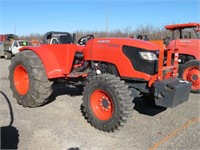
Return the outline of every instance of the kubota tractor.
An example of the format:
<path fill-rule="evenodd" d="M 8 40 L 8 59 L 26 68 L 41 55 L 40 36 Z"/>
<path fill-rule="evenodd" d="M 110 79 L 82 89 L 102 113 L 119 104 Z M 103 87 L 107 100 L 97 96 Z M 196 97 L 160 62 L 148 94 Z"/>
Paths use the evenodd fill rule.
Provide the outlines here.
<path fill-rule="evenodd" d="M 9 68 L 10 74 L 9 73 L 10 84 L 13 94 L 19 104 L 25 107 L 37 107 L 42 105 L 47 102 L 52 92 L 52 83 L 64 80 L 68 84 L 78 86 L 81 82 L 84 86 L 82 107 L 84 116 L 91 125 L 102 131 L 111 132 L 123 125 L 131 114 L 133 109 L 133 98 L 142 95 L 148 95 L 153 97 L 156 105 L 167 107 L 174 107 L 188 100 L 191 86 L 191 83 L 177 78 L 178 60 L 178 49 L 174 48 L 165 50 L 161 49 L 160 51 L 158 46 L 149 42 L 135 39 L 117 38 L 96 38 L 92 35 L 88 35 L 78 40 L 78 44 L 74 44 L 74 38 L 69 34 L 61 36 L 60 44 L 43 44 L 38 47 L 24 47 L 20 49 L 20 52 L 13 57 Z M 175 54 L 173 57 L 172 52 Z"/>
<path fill-rule="evenodd" d="M 175 44 L 177 49 L 179 49 L 179 76 L 185 80 L 192 82 L 192 85 L 191 92 L 196 93 L 200 93 L 200 24 L 198 23 L 187 23 L 183 24 L 177 24 L 165 26 L 166 29 L 171 31 L 173 36 L 165 38 L 164 43 L 167 46 L 165 47 L 170 49 L 174 47 Z"/>

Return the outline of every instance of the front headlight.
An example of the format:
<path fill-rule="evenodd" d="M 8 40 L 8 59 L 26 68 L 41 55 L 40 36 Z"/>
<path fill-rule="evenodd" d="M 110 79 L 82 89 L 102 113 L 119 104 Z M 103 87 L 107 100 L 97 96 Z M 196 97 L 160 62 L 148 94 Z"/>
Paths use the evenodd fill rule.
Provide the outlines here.
<path fill-rule="evenodd" d="M 151 61 L 156 60 L 158 59 L 156 55 L 157 54 L 155 54 L 151 52 L 139 52 L 140 56 L 142 59 Z"/>

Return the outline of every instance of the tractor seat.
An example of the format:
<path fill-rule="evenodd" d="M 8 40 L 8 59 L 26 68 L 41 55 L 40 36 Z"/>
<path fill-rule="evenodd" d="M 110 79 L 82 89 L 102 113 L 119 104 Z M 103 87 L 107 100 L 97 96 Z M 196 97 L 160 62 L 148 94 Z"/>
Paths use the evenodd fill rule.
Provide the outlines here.
<path fill-rule="evenodd" d="M 61 35 L 60 37 L 59 35 L 59 39 L 58 37 L 60 44 L 72 44 L 73 43 L 71 37 L 66 35 Z M 83 59 L 83 54 L 84 53 L 77 51 L 75 53 L 75 58 L 79 59 Z"/>
<path fill-rule="evenodd" d="M 60 35 L 58 39 L 60 43 L 61 44 L 72 44 L 73 43 L 71 37 L 70 37 L 66 35 L 61 35 L 61 37 Z"/>

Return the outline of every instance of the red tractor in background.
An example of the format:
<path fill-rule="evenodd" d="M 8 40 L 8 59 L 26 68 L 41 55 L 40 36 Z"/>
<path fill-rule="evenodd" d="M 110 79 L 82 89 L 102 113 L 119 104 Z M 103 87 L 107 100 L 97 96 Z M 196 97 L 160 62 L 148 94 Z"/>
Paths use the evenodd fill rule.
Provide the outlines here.
<path fill-rule="evenodd" d="M 183 78 L 185 80 L 192 82 L 192 85 L 191 92 L 196 93 L 200 93 L 200 23 L 187 23 L 185 24 L 177 24 L 165 26 L 166 29 L 171 31 L 172 32 L 172 36 L 170 37 L 166 37 L 164 40 L 164 44 L 167 46 L 165 47 L 170 49 L 174 47 L 175 46 L 178 50 L 179 48 L 179 77 Z"/>
<path fill-rule="evenodd" d="M 173 48 L 164 50 L 159 48 L 158 46 L 149 42 L 135 39 L 121 38 L 96 38 L 92 35 L 88 35 L 83 37 L 78 40 L 78 44 L 75 44 L 75 34 L 72 35 L 66 32 L 62 33 L 58 31 L 58 43 L 54 44 L 48 44 L 48 40 L 51 38 L 51 34 L 55 34 L 57 32 L 48 32 L 44 37 L 44 44 L 38 47 L 25 47 L 21 48 L 19 53 L 14 56 L 11 60 L 11 64 L 9 68 L 9 75 L 10 85 L 14 96 L 19 104 L 25 107 L 38 107 L 46 103 L 53 91 L 52 87 L 53 83 L 61 81 L 69 85 L 79 86 L 81 83 L 84 87 L 82 109 L 83 107 L 83 114 L 89 123 L 96 128 L 103 131 L 111 132 L 117 129 L 123 125 L 131 114 L 133 109 L 133 98 L 143 95 L 148 95 L 154 98 L 156 105 L 167 107 L 174 107 L 188 100 L 191 86 L 191 83 L 177 78 L 178 62 L 178 49 Z"/>

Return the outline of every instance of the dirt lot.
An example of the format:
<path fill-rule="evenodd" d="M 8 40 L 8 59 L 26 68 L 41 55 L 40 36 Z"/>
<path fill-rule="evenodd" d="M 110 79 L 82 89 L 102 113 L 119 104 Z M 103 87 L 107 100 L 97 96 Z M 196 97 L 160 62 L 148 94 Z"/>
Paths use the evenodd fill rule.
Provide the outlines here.
<path fill-rule="evenodd" d="M 164 149 L 197 150 L 200 146 L 200 100 L 200 96 L 196 94 L 190 94 L 190 100 L 172 109 L 165 109 L 158 107 L 153 108 L 145 104 L 139 99 L 134 100 L 135 106 L 133 109 L 133 114 L 128 123 L 120 130 L 113 133 L 105 133 L 97 130 L 90 126 L 81 114 L 80 108 L 82 95 L 75 89 L 70 89 L 63 86 L 57 87 L 54 96 L 55 100 L 42 107 L 33 109 L 20 106 L 12 96 L 8 79 L 8 67 L 11 61 L 9 60 L 0 59 L 0 123 L 2 139 L 1 137 L 3 148 L 34 149 L 34 150 L 41 149 L 64 149 L 62 150 L 71 149 L 84 150 L 89 149 L 93 150 L 110 149 L 120 150 L 125 149 L 133 149 L 137 150 L 154 149 L 162 150 Z M 8 101 L 10 103 L 11 109 L 9 109 Z"/>

